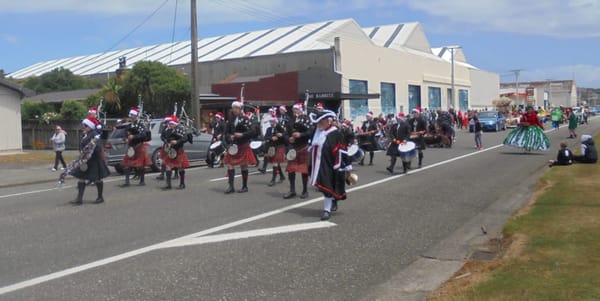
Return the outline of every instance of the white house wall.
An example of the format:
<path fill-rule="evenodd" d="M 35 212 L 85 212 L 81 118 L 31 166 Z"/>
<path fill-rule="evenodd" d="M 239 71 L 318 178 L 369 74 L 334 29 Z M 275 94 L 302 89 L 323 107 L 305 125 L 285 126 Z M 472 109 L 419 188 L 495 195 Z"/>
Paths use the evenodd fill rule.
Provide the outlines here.
<path fill-rule="evenodd" d="M 419 85 L 421 89 L 421 107 L 429 107 L 428 87 L 436 87 L 441 88 L 441 100 L 443 109 L 448 109 L 447 103 L 448 95 L 447 90 L 451 88 L 451 64 L 432 54 L 421 53 L 417 51 L 390 49 L 363 43 L 339 39 L 339 60 L 338 71 L 342 73 L 342 92 L 349 92 L 349 80 L 367 80 L 368 93 L 380 93 L 381 82 L 394 83 L 396 88 L 396 111 L 408 112 L 408 85 Z M 455 65 L 455 89 L 469 89 L 469 100 L 471 87 L 470 73 L 468 68 Z M 381 99 L 369 99 L 369 109 L 377 115 L 381 112 Z M 345 100 L 344 105 L 344 116 L 350 116 L 349 100 Z"/>
<path fill-rule="evenodd" d="M 0 128 L 4 129 L 4 133 L 0 137 L 0 152 L 22 151 L 21 119 L 20 107 L 21 103 L 20 95 L 16 91 L 0 86 Z"/>
<path fill-rule="evenodd" d="M 497 99 L 499 94 L 499 84 L 500 80 L 498 74 L 476 69 L 470 69 L 470 77 L 472 86 L 470 96 L 470 106 L 474 109 L 484 109 L 486 108 L 491 109 L 493 100 Z"/>

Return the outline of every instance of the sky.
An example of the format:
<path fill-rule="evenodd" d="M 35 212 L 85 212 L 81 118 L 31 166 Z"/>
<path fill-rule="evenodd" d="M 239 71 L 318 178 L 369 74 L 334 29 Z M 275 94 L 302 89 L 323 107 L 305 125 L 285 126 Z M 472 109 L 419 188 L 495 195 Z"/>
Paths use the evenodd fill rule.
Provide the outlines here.
<path fill-rule="evenodd" d="M 537 1 L 509 0 L 347 0 L 343 1 L 333 0 L 198 0 L 198 33 L 200 38 L 330 20 L 352 18 L 362 27 L 367 27 L 416 21 L 421 23 L 432 47 L 451 45 L 461 45 L 468 62 L 478 68 L 500 74 L 500 82 L 513 82 L 515 77 L 511 70 L 521 69 L 519 81 L 576 80 L 579 87 L 600 88 L 600 0 L 549 0 Z M 190 36 L 190 0 L 0 0 L 0 68 L 9 73 L 42 61 L 167 42 L 187 40 Z"/>

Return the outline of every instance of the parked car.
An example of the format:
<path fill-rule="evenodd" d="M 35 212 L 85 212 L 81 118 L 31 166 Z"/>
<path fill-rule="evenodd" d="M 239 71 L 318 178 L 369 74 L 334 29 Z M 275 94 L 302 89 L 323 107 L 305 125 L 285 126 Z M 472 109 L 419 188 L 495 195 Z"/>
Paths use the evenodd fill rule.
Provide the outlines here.
<path fill-rule="evenodd" d="M 600 115 L 600 106 L 591 106 L 589 109 L 590 115 L 596 116 L 594 115 Z"/>
<path fill-rule="evenodd" d="M 501 112 L 497 111 L 481 111 L 483 112 L 478 112 L 477 116 L 478 116 L 483 131 L 489 130 L 494 131 L 506 130 L 507 126 L 505 116 Z"/>
<path fill-rule="evenodd" d="M 123 173 L 123 168 L 120 164 L 126 153 L 128 147 L 126 143 L 127 130 L 123 128 L 119 129 L 115 128 L 109 136 L 105 145 L 108 163 L 111 167 L 112 165 L 118 173 Z M 190 162 L 198 162 L 205 161 L 208 149 L 212 139 L 212 135 L 204 133 L 196 132 L 193 135 L 193 144 L 186 143 L 184 148 Z M 160 131 L 162 119 L 152 119 L 149 125 L 152 139 L 147 144 L 147 151 L 151 156 L 152 164 L 151 169 L 154 171 L 160 171 L 161 161 L 159 157 L 159 153 L 163 143 L 160 138 Z"/>

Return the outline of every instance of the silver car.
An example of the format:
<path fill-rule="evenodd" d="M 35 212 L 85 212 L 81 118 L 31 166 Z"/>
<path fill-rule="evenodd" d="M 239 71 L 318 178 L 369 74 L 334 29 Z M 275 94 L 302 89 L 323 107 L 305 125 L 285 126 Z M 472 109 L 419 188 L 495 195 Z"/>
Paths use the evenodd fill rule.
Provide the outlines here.
<path fill-rule="evenodd" d="M 119 129 L 115 128 L 109 136 L 106 142 L 105 147 L 107 156 L 108 164 L 114 167 L 119 174 L 123 173 L 123 168 L 120 164 L 126 153 L 128 148 L 126 141 L 127 131 L 125 128 Z M 193 132 L 193 144 L 185 144 L 184 148 L 190 162 L 205 162 L 208 149 L 212 139 L 212 135 L 198 132 Z M 151 156 L 152 164 L 151 169 L 154 171 L 160 171 L 161 161 L 159 157 L 159 153 L 163 143 L 160 138 L 160 134 L 162 119 L 152 119 L 149 125 L 152 139 L 148 142 L 147 151 Z"/>

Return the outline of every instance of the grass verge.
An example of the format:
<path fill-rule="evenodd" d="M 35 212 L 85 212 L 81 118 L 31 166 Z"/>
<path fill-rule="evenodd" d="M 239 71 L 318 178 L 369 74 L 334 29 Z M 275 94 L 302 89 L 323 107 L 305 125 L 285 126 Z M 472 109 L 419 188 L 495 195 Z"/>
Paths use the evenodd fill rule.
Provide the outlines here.
<path fill-rule="evenodd" d="M 538 181 L 538 191 L 529 205 L 510 219 L 503 229 L 503 239 L 498 245 L 498 257 L 489 261 L 469 261 L 448 282 L 428 296 L 429 300 L 600 300 L 600 164 L 576 164 L 568 167 L 554 166 Z M 600 141 L 598 134 L 594 141 Z"/>

